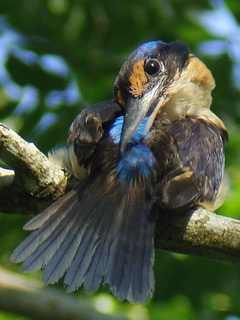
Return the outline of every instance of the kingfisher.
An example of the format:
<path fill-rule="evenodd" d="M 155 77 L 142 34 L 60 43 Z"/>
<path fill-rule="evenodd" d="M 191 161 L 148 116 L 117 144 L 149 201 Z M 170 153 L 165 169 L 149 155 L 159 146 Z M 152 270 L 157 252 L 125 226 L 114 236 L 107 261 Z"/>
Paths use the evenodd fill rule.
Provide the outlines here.
<path fill-rule="evenodd" d="M 127 59 L 121 68 L 115 82 L 113 99 L 96 104 L 83 110 L 76 118 L 70 127 L 67 144 L 68 156 L 72 171 L 79 181 L 75 187 L 26 224 L 24 229 L 33 231 L 14 251 L 11 258 L 15 263 L 23 262 L 22 271 L 30 272 L 43 268 L 43 281 L 51 285 L 64 276 L 64 284 L 69 293 L 83 285 L 86 292 L 95 292 L 102 283 L 121 301 L 127 300 L 133 303 L 144 303 L 153 295 L 154 287 L 153 265 L 154 261 L 154 229 L 156 220 L 162 212 L 185 212 L 191 208 L 201 206 L 210 210 L 214 210 L 221 205 L 224 170 L 224 143 L 227 139 L 227 131 L 224 124 L 210 109 L 212 100 L 211 92 L 215 86 L 214 78 L 205 64 L 189 51 L 188 47 L 182 42 L 172 42 L 152 41 L 140 45 Z"/>

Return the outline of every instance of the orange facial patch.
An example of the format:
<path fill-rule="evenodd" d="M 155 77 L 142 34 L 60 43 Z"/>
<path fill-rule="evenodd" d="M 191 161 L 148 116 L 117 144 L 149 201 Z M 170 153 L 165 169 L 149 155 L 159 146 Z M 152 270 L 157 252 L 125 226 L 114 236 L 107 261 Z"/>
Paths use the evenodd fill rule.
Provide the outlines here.
<path fill-rule="evenodd" d="M 192 82 L 196 82 L 203 86 L 207 87 L 210 91 L 211 90 L 215 87 L 215 82 L 211 72 L 201 60 L 194 56 L 195 55 L 190 54 L 189 57 L 189 63 L 187 69 Z"/>
<path fill-rule="evenodd" d="M 145 85 L 147 83 L 148 79 L 144 71 L 144 61 L 139 61 L 135 63 L 133 67 L 133 71 L 129 79 L 131 86 L 130 84 L 130 88 L 129 92 L 135 97 L 139 97 L 143 94 Z"/>

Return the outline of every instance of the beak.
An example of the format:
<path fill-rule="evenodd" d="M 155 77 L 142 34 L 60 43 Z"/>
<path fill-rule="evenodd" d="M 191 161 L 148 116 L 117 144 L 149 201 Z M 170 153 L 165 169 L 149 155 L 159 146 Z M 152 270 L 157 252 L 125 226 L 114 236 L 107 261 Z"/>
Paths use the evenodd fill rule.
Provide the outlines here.
<path fill-rule="evenodd" d="M 165 100 L 163 96 L 157 97 L 151 96 L 150 98 L 148 93 L 139 98 L 129 97 L 128 101 L 127 101 L 125 114 L 123 126 L 121 134 L 120 147 L 120 151 L 121 153 L 125 151 L 127 147 L 128 143 L 134 134 L 137 130 L 143 119 L 147 116 L 148 118 L 143 132 L 147 133 L 150 129 L 154 121 L 159 110 L 163 104 L 164 100 Z"/>

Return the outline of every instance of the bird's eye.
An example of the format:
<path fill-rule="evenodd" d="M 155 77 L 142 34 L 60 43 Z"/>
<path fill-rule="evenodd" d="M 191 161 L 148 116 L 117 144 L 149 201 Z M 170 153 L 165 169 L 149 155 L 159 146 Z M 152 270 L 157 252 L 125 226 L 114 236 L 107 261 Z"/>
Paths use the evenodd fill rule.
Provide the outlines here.
<path fill-rule="evenodd" d="M 156 59 L 150 59 L 146 61 L 144 69 L 147 74 L 151 76 L 154 76 L 155 75 L 160 71 L 161 67 L 160 62 Z"/>

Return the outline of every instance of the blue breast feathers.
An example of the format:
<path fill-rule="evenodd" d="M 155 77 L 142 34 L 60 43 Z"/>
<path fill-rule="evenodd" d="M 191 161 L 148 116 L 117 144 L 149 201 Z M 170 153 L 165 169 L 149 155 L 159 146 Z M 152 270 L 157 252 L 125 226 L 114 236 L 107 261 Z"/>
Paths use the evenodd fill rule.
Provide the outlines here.
<path fill-rule="evenodd" d="M 119 144 L 120 142 L 122 129 L 124 120 L 124 116 L 119 116 L 121 117 L 116 118 L 111 127 L 109 132 L 112 139 L 113 139 L 114 143 Z M 147 135 L 147 132 L 145 130 L 146 125 L 149 117 L 145 117 L 139 125 L 130 142 L 129 141 L 130 144 L 134 143 L 139 142 Z"/>
<path fill-rule="evenodd" d="M 138 127 L 136 131 L 133 136 L 129 142 L 129 148 L 121 156 L 121 158 L 118 163 L 115 170 L 119 175 L 119 180 L 122 182 L 126 181 L 130 181 L 139 175 L 146 180 L 150 175 L 153 167 L 156 162 L 156 160 L 150 148 L 141 141 L 150 133 L 145 132 L 145 128 L 149 117 L 145 117 Z M 111 127 L 109 132 L 112 139 L 113 139 L 114 143 L 119 144 L 120 142 L 121 135 L 124 118 L 125 117 L 121 116 L 116 119 Z"/>

